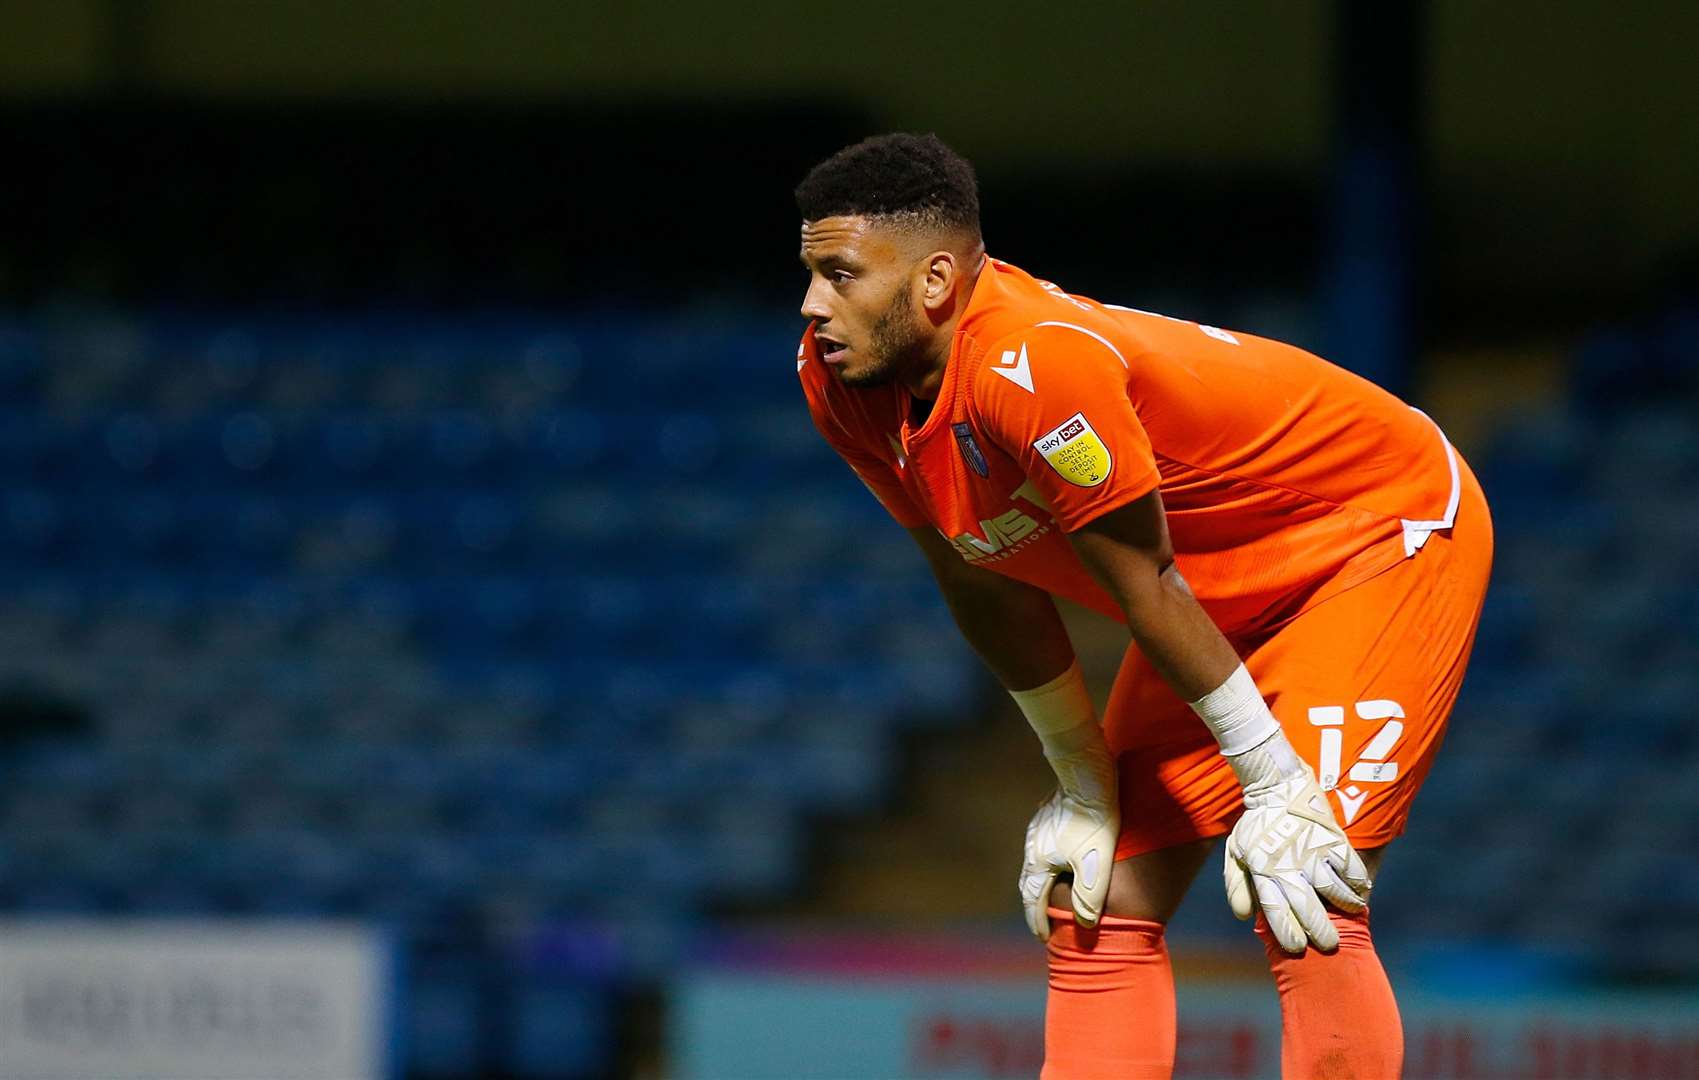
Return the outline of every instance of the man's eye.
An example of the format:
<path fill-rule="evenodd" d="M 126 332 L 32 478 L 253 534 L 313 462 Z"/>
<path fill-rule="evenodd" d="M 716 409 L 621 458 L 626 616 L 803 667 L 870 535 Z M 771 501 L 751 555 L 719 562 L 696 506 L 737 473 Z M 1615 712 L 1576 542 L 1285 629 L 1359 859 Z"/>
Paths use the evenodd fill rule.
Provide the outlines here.
<path fill-rule="evenodd" d="M 845 270 L 836 270 L 831 273 L 830 277 L 833 282 L 839 284 L 843 284 L 853 280 L 853 275 L 849 272 Z"/>

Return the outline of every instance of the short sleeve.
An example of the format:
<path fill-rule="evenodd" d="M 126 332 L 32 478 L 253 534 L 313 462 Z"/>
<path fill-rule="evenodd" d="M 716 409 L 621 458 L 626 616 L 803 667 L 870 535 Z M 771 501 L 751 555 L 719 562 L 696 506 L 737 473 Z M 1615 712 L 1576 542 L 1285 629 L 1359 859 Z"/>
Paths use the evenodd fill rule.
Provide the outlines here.
<path fill-rule="evenodd" d="M 903 488 L 892 464 L 867 448 L 851 431 L 867 426 L 856 422 L 856 417 L 841 415 L 823 387 L 817 384 L 818 372 L 799 369 L 812 420 L 827 443 L 845 461 L 894 520 L 907 529 L 928 525 L 928 521 Z M 819 365 L 814 363 L 806 366 L 817 369 Z"/>
<path fill-rule="evenodd" d="M 1049 323 L 1000 339 L 987 353 L 973 385 L 974 408 L 987 436 L 1015 459 L 1045 499 L 1062 529 L 1071 532 L 1102 514 L 1137 499 L 1157 487 L 1160 480 L 1150 441 L 1127 393 L 1128 366 L 1121 350 L 1097 331 L 1071 325 Z"/>

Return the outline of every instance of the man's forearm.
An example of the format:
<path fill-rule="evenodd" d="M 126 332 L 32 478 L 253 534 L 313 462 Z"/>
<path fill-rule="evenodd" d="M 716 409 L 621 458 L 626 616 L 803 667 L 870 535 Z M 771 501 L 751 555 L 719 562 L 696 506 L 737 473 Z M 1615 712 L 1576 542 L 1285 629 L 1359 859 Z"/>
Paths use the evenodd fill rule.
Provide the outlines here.
<path fill-rule="evenodd" d="M 1218 687 L 1239 667 L 1241 659 L 1196 600 L 1177 568 L 1171 563 L 1144 588 L 1131 592 L 1122 600 L 1131 635 L 1153 667 L 1185 701 L 1196 701 Z"/>
<path fill-rule="evenodd" d="M 1075 663 L 1072 645 L 1050 595 L 1043 590 L 964 563 L 958 553 L 934 530 L 916 527 L 909 532 L 926 557 L 943 596 L 961 633 L 1000 683 L 1011 692 L 1028 690 L 1049 683 Z"/>
<path fill-rule="evenodd" d="M 1158 491 L 1147 496 L 1103 516 L 1070 536 L 1086 568 L 1112 595 L 1125 614 L 1132 637 L 1160 675 L 1194 709 L 1229 756 L 1246 752 L 1279 729 L 1237 654 L 1193 596 L 1177 566 Z"/>
<path fill-rule="evenodd" d="M 1242 661 L 1192 595 L 1180 573 L 1171 564 L 1152 574 L 1150 587 L 1127 590 L 1125 607 L 1132 636 L 1155 668 L 1199 716 L 1230 760 L 1256 747 L 1279 731 L 1278 725 Z M 1296 764 L 1282 757 L 1282 767 Z"/>
<path fill-rule="evenodd" d="M 1041 590 L 1012 581 L 996 580 L 944 588 L 945 598 L 960 631 L 1001 684 L 1010 691 L 1023 691 L 1046 684 L 1074 664 L 1074 653 L 1069 637 L 1050 596 Z"/>
<path fill-rule="evenodd" d="M 1159 491 L 1154 492 L 1100 517 L 1069 536 L 1085 567 L 1113 598 L 1124 613 L 1132 637 L 1154 668 L 1185 701 L 1194 702 L 1223 684 L 1239 666 L 1241 660 L 1198 603 L 1177 568 Z"/>

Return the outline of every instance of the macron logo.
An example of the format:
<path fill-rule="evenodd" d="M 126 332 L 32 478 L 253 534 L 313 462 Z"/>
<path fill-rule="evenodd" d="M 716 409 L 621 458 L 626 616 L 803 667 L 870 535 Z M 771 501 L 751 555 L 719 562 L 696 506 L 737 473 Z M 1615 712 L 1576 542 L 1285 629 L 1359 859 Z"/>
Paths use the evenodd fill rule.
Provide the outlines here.
<path fill-rule="evenodd" d="M 1018 354 L 1013 350 L 1008 350 L 1003 353 L 999 365 L 993 366 L 992 370 L 1030 393 L 1034 392 L 1026 346 L 1022 343 Z"/>

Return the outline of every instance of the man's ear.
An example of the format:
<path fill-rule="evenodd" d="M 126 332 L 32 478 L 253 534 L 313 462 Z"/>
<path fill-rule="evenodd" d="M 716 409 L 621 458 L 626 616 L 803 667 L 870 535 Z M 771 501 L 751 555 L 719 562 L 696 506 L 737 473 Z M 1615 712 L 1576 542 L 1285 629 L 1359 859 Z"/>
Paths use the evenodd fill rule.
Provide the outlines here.
<path fill-rule="evenodd" d="M 953 302 L 960 266 L 957 256 L 950 252 L 941 250 L 932 253 L 928 258 L 921 299 L 924 307 L 930 312 L 936 312 L 947 308 Z"/>

